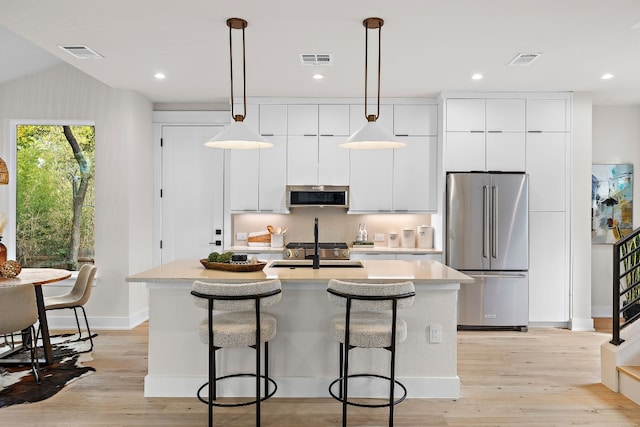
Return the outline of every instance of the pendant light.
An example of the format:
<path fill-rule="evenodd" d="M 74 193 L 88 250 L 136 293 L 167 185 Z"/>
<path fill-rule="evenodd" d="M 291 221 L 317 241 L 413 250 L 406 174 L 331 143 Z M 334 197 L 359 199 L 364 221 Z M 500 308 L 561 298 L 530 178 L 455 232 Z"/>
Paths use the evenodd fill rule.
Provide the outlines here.
<path fill-rule="evenodd" d="M 231 114 L 234 122 L 222 132 L 204 144 L 209 147 L 227 149 L 260 149 L 274 146 L 263 137 L 248 127 L 244 122 L 246 115 L 246 65 L 245 42 L 245 29 L 248 25 L 246 20 L 239 18 L 231 18 L 226 21 L 229 28 L 230 65 L 231 99 Z M 243 102 L 244 114 L 234 114 L 234 107 L 233 63 L 233 53 L 232 30 L 242 30 L 242 51 L 243 87 Z"/>
<path fill-rule="evenodd" d="M 406 144 L 397 140 L 392 134 L 382 128 L 376 121 L 380 115 L 380 85 L 381 63 L 381 31 L 384 21 L 380 18 L 368 18 L 363 21 L 365 29 L 365 87 L 364 106 L 367 123 L 362 127 L 351 135 L 345 142 L 338 145 L 343 148 L 354 149 L 386 149 L 404 147 Z M 368 85 L 368 34 L 370 29 L 378 29 L 378 62 L 377 85 L 377 114 L 367 115 Z"/>

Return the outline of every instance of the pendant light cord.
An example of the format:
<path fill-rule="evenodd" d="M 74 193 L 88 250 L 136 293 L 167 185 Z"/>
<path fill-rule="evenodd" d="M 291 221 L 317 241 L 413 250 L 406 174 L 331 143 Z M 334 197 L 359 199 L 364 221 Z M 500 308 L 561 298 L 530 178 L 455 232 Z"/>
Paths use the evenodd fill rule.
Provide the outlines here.
<path fill-rule="evenodd" d="M 366 18 L 363 23 L 366 29 L 365 32 L 365 91 L 364 102 L 365 118 L 369 121 L 376 121 L 380 115 L 380 99 L 381 77 L 381 30 L 383 23 L 382 19 L 376 18 Z M 367 114 L 368 103 L 368 35 L 370 29 L 378 29 L 378 58 L 377 81 L 377 112 L 375 116 Z M 368 119 L 372 116 L 373 120 Z"/>
<path fill-rule="evenodd" d="M 247 25 L 246 21 L 236 18 L 230 18 L 227 22 L 229 29 L 229 40 L 230 62 L 230 78 L 231 86 L 230 90 L 231 100 L 231 114 L 234 121 L 245 121 L 247 109 L 246 104 L 246 58 L 245 35 L 245 29 Z M 242 30 L 242 56 L 243 78 L 243 108 L 244 110 L 242 115 L 234 113 L 234 93 L 233 70 L 233 52 L 232 31 L 234 28 Z"/>

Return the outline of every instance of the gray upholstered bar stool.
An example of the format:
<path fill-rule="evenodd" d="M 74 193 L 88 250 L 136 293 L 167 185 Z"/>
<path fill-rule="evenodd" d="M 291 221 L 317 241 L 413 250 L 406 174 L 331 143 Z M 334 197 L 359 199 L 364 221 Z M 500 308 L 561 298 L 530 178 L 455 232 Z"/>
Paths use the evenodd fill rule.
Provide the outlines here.
<path fill-rule="evenodd" d="M 209 427 L 213 426 L 213 406 L 224 407 L 244 406 L 256 404 L 256 426 L 260 426 L 260 402 L 273 396 L 277 388 L 275 381 L 268 376 L 268 342 L 276 335 L 276 317 L 264 312 L 260 308 L 277 304 L 281 298 L 281 284 L 279 279 L 261 282 L 228 284 L 222 283 L 210 283 L 195 281 L 192 286 L 191 294 L 196 297 L 195 302 L 197 306 L 207 309 L 209 315 L 200 323 L 200 338 L 209 348 L 208 382 L 199 388 L 197 394 L 199 400 L 208 405 Z M 226 347 L 253 347 L 256 352 L 256 364 L 254 373 L 243 373 L 228 375 L 218 378 L 216 372 L 216 351 Z M 255 377 L 255 400 L 238 403 L 228 403 L 216 402 L 217 397 L 216 386 L 218 381 L 239 377 Z M 264 373 L 261 373 L 261 347 L 260 343 L 264 343 Z M 208 398 L 201 397 L 201 391 L 208 386 Z M 264 380 L 264 397 L 261 392 L 261 380 Z M 273 386 L 270 392 L 269 385 Z"/>
<path fill-rule="evenodd" d="M 334 304 L 345 308 L 345 313 L 334 316 L 331 321 L 331 334 L 340 344 L 339 367 L 339 377 L 330 384 L 329 391 L 333 398 L 342 402 L 342 425 L 347 426 L 347 405 L 366 407 L 389 407 L 389 427 L 393 426 L 394 406 L 405 399 L 407 392 L 405 386 L 395 379 L 395 356 L 396 344 L 405 340 L 407 336 L 407 323 L 397 316 L 397 310 L 412 306 L 415 294 L 414 282 L 386 283 L 354 283 L 331 280 L 328 285 L 329 300 Z M 349 374 L 349 351 L 354 348 L 381 348 L 391 352 L 389 377 L 377 374 Z M 367 404 L 348 401 L 348 380 L 355 377 L 369 377 L 385 379 L 389 382 L 389 401 L 382 404 Z M 396 400 L 394 396 L 396 384 L 402 388 L 404 394 Z M 334 393 L 333 386 L 339 384 L 340 389 L 338 394 Z"/>

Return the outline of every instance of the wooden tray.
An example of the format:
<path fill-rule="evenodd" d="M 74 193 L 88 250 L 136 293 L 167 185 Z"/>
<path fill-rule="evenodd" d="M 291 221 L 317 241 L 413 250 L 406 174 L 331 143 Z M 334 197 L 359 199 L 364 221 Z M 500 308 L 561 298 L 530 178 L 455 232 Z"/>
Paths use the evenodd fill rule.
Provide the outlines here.
<path fill-rule="evenodd" d="M 265 262 L 261 262 L 246 264 L 238 264 L 226 263 L 210 262 L 206 259 L 201 259 L 200 261 L 203 266 L 207 269 L 212 269 L 217 270 L 237 272 L 251 272 L 260 271 L 264 268 L 267 263 Z"/>

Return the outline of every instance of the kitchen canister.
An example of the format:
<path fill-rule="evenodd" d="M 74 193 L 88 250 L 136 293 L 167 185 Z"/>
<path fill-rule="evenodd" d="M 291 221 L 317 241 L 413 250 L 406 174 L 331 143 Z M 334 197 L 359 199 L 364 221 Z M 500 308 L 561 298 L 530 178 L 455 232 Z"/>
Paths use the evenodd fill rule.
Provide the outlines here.
<path fill-rule="evenodd" d="M 417 226 L 417 236 L 418 248 L 425 248 L 429 249 L 433 248 L 433 227 L 428 226 L 424 225 Z"/>
<path fill-rule="evenodd" d="M 400 246 L 403 248 L 414 248 L 416 239 L 415 234 L 415 230 L 411 228 L 406 228 L 401 230 L 400 242 Z"/>
<path fill-rule="evenodd" d="M 271 234 L 271 247 L 274 248 L 282 248 L 284 245 L 284 234 Z"/>
<path fill-rule="evenodd" d="M 399 247 L 399 240 L 398 233 L 394 232 L 390 232 L 388 235 L 388 247 L 392 248 L 396 248 Z"/>

